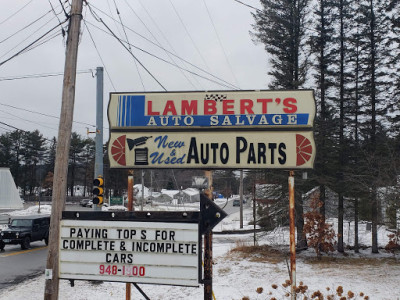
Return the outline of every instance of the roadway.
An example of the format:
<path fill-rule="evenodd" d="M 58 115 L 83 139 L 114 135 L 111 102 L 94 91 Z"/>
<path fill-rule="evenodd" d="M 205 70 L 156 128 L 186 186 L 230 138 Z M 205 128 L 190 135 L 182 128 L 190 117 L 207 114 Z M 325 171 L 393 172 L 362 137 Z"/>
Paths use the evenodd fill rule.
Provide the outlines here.
<path fill-rule="evenodd" d="M 32 242 L 30 249 L 22 250 L 19 245 L 6 245 L 4 251 L 0 253 L 0 291 L 7 287 L 18 284 L 23 281 L 44 273 L 47 257 L 47 247 L 43 241 L 36 242 Z M 239 211 L 239 207 L 232 204 L 232 198 L 226 203 L 225 203 L 220 206 L 228 213 L 228 215 Z M 66 210 L 93 210 L 90 208 L 84 208 L 77 205 L 68 205 Z M 0 215 L 0 225 L 8 222 L 8 216 Z M 247 204 L 243 205 L 246 207 Z"/>

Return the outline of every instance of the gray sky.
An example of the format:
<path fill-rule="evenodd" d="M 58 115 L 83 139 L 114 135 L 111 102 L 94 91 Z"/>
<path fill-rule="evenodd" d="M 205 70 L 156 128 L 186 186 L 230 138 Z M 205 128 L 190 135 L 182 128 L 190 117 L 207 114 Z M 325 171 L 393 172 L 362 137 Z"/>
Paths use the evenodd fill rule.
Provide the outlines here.
<path fill-rule="evenodd" d="M 268 68 L 267 56 L 262 44 L 254 45 L 249 32 L 254 21 L 250 13 L 256 11 L 234 0 L 103 0 L 89 2 L 96 13 L 120 39 L 126 40 L 125 32 L 131 44 L 163 59 L 171 63 L 166 63 L 143 52 L 132 46 L 132 52 L 160 83 L 169 91 L 188 91 L 233 89 L 180 70 L 175 65 L 215 81 L 219 81 L 213 75 L 241 89 L 266 89 L 268 82 L 267 74 Z M 47 139 L 58 135 L 58 119 L 60 113 L 62 86 L 62 76 L 8 80 L 22 75 L 43 74 L 58 74 L 63 72 L 65 59 L 65 39 L 60 34 L 62 26 L 58 26 L 55 32 L 42 40 L 47 42 L 0 65 L 0 121 L 23 130 L 39 130 Z M 104 72 L 104 140 L 108 139 L 108 122 L 106 115 L 109 93 L 114 91 L 123 92 L 163 91 L 162 87 L 135 61 L 130 53 L 113 37 L 106 33 L 106 27 L 94 18 L 87 6 L 84 6 L 83 15 L 86 23 L 81 23 L 82 32 L 78 55 L 78 71 L 87 71 L 77 75 L 77 81 L 73 130 L 85 137 L 87 129 L 94 132 L 94 127 L 85 124 L 95 125 L 95 107 L 96 89 L 95 68 L 103 65 L 108 73 Z M 22 0 L 16 1 L 0 0 L 0 64 L 18 52 L 65 19 L 59 0 Z M 260 3 L 255 0 L 243 0 L 242 2 L 260 9 Z M 0 123 L 0 134 L 13 129 Z M 175 55 L 167 54 L 158 44 Z M 51 115 L 58 118 L 48 117 L 33 112 Z M 125 27 L 125 31 L 120 23 L 120 17 Z M 116 5 L 120 14 L 116 14 Z M 91 39 L 92 35 L 97 51 Z M 54 34 L 58 35 L 47 41 Z M 69 3 L 66 8 L 69 13 Z M 51 3 L 57 16 L 52 10 Z M 182 58 L 189 63 L 182 62 Z"/>

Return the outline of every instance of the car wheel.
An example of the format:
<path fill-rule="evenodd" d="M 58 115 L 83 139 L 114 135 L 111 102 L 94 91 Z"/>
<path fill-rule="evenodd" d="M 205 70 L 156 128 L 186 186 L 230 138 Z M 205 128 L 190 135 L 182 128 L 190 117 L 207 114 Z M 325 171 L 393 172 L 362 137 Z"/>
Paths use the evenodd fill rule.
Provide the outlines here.
<path fill-rule="evenodd" d="M 22 242 L 21 245 L 21 249 L 23 249 L 24 250 L 29 248 L 30 246 L 30 239 L 29 237 L 25 237 Z"/>
<path fill-rule="evenodd" d="M 0 241 L 0 251 L 3 251 L 5 246 L 5 243 L 2 241 Z"/>
<path fill-rule="evenodd" d="M 46 245 L 48 245 L 49 239 L 48 235 L 47 238 L 46 236 L 44 240 Z"/>

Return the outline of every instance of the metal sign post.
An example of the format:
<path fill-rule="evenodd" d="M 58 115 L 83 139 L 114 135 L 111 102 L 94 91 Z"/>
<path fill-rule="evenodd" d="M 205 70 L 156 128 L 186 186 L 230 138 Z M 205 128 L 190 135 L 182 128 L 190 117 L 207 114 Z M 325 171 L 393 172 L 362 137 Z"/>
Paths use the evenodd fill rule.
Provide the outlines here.
<path fill-rule="evenodd" d="M 290 263 L 291 295 L 291 299 L 294 300 L 296 299 L 296 254 L 295 231 L 295 201 L 294 178 L 294 171 L 290 171 L 288 180 L 289 190 L 289 210 L 290 232 Z"/>

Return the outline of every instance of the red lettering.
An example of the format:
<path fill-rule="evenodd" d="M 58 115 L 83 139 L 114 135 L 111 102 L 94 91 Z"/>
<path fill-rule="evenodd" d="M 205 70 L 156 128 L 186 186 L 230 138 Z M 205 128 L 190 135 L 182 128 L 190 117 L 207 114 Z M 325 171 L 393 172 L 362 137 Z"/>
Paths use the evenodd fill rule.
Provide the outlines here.
<path fill-rule="evenodd" d="M 222 101 L 223 107 L 223 114 L 234 114 L 234 100 L 224 100 Z"/>
<path fill-rule="evenodd" d="M 173 115 L 177 115 L 176 109 L 174 104 L 173 100 L 168 100 L 165 107 L 164 112 L 163 110 L 163 115 L 167 115 L 169 112 Z"/>
<path fill-rule="evenodd" d="M 188 100 L 182 100 L 181 115 L 197 115 L 198 113 L 197 108 L 197 100 L 192 100 L 191 99 L 190 104 Z"/>
<path fill-rule="evenodd" d="M 147 101 L 147 114 L 150 115 L 160 115 L 160 112 L 153 112 L 152 109 L 152 101 Z"/>
<path fill-rule="evenodd" d="M 246 114 L 246 110 L 248 114 L 254 114 L 253 107 L 253 101 L 250 99 L 241 99 L 240 102 L 240 114 Z"/>
<path fill-rule="evenodd" d="M 286 113 L 295 113 L 297 110 L 297 104 L 296 106 L 297 100 L 293 98 L 285 98 L 283 101 L 283 105 L 286 107 L 282 110 Z"/>
<path fill-rule="evenodd" d="M 216 101 L 214 100 L 204 100 L 204 115 L 207 115 L 216 114 L 217 110 L 216 107 Z"/>
<path fill-rule="evenodd" d="M 273 101 L 272 99 L 257 99 L 257 102 L 262 104 L 262 114 L 266 114 L 267 112 L 267 104 Z"/>

